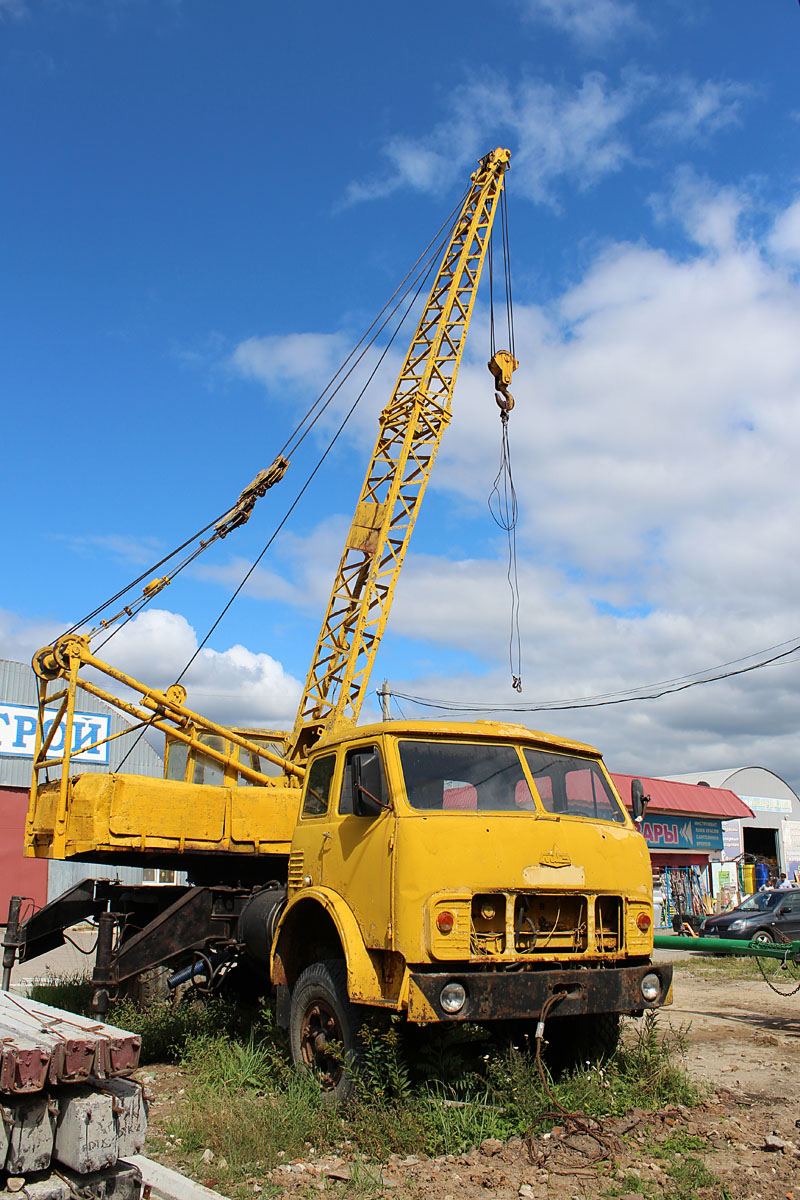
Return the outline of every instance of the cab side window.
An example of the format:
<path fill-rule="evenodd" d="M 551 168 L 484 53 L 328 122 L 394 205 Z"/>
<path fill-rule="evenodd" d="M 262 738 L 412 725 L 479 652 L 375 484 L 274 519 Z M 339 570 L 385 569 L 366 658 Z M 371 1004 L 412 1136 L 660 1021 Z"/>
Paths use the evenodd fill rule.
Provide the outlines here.
<path fill-rule="evenodd" d="M 303 817 L 312 817 L 324 815 L 328 809 L 331 785 L 335 768 L 336 756 L 332 754 L 316 759 L 309 770 L 306 780 L 302 811 Z"/>
<path fill-rule="evenodd" d="M 339 805 L 339 813 L 345 815 L 355 815 L 373 817 L 389 807 L 385 777 L 380 750 L 373 746 L 351 750 L 346 754 Z"/>

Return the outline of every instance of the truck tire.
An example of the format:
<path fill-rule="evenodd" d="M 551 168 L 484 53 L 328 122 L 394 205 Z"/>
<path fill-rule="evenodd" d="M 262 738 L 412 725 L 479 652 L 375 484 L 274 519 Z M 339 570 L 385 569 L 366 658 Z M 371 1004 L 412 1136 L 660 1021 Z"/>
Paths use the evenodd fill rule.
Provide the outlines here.
<path fill-rule="evenodd" d="M 329 960 L 310 965 L 300 974 L 291 994 L 289 1036 L 292 1059 L 297 1068 L 313 1072 L 331 1103 L 347 1099 L 353 1092 L 362 1049 L 359 1035 L 364 1011 L 349 1001 L 347 990 L 346 966 L 342 960 Z"/>

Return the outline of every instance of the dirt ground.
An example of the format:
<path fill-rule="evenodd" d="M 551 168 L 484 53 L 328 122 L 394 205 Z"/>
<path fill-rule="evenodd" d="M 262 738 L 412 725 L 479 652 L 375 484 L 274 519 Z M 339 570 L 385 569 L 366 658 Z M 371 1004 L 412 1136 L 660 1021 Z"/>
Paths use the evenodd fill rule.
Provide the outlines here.
<path fill-rule="evenodd" d="M 665 1020 L 686 1031 L 689 1071 L 708 1086 L 707 1098 L 697 1109 L 673 1108 L 654 1115 L 636 1110 L 623 1119 L 604 1121 L 602 1128 L 561 1126 L 527 1146 L 518 1138 L 506 1144 L 489 1140 L 463 1156 L 432 1159 L 420 1155 L 369 1166 L 331 1155 L 294 1160 L 247 1184 L 256 1200 L 272 1197 L 302 1200 L 319 1193 L 358 1198 L 395 1197 L 399 1200 L 456 1200 L 495 1196 L 500 1200 L 596 1200 L 614 1197 L 626 1200 L 710 1198 L 722 1200 L 800 1200 L 800 993 L 790 998 L 775 994 L 763 981 L 702 977 L 679 967 L 675 974 L 674 1003 Z M 182 1081 L 175 1068 L 145 1069 L 156 1074 L 155 1100 L 151 1110 L 151 1129 L 157 1132 L 176 1102 Z M 211 1164 L 201 1182 L 225 1191 Z M 699 1159 L 712 1174 L 699 1186 L 693 1159 Z"/>

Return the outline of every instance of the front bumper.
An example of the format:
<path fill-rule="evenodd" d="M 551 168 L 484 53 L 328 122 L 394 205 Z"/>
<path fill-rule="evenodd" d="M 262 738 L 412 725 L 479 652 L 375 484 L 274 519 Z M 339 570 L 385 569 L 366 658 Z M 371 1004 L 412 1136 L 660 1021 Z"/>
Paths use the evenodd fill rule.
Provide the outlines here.
<path fill-rule="evenodd" d="M 671 1003 L 672 964 L 657 963 L 631 967 L 513 972 L 457 972 L 411 973 L 407 1019 L 420 1023 L 436 1021 L 475 1021 L 521 1019 L 536 1019 L 549 996 L 558 995 L 557 1016 L 613 1012 L 632 1014 Z M 457 1014 L 446 1012 L 438 1000 L 442 990 L 448 983 L 460 983 L 466 991 L 466 1002 Z M 652 1001 L 645 1000 L 641 991 L 642 979 L 649 974 L 657 975 L 661 985 L 659 995 Z"/>

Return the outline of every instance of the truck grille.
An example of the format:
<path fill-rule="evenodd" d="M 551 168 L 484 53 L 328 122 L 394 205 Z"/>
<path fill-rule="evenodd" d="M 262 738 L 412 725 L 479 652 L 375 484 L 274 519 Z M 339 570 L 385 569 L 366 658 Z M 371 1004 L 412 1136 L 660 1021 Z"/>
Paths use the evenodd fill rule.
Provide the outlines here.
<path fill-rule="evenodd" d="M 616 896 L 603 896 L 597 898 L 595 902 L 595 940 L 598 951 L 603 952 L 612 952 L 620 950 L 623 944 L 623 910 L 621 898 Z"/>
<path fill-rule="evenodd" d="M 585 897 L 571 894 L 558 895 L 540 894 L 536 895 L 518 895 L 514 902 L 514 941 L 516 953 L 533 954 L 578 953 L 586 950 L 588 944 L 587 902 Z"/>

